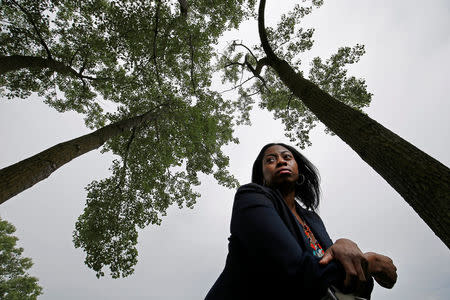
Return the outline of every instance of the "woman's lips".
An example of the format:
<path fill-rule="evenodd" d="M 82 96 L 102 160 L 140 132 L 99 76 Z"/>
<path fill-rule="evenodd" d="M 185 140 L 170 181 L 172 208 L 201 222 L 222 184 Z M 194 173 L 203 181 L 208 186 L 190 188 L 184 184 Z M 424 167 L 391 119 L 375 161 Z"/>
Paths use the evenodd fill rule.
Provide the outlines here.
<path fill-rule="evenodd" d="M 283 170 L 277 171 L 277 174 L 291 174 L 292 173 L 291 170 L 285 169 L 281 169 Z"/>

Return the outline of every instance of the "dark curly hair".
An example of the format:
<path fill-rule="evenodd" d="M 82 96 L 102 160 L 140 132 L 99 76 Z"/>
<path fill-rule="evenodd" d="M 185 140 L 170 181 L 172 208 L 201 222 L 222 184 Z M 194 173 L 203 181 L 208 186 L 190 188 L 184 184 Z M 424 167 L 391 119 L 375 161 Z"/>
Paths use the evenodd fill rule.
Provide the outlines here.
<path fill-rule="evenodd" d="M 253 164 L 251 181 L 256 184 L 263 185 L 264 179 L 262 169 L 262 162 L 265 151 L 270 147 L 275 145 L 279 145 L 284 147 L 292 153 L 297 164 L 298 165 L 299 173 L 304 175 L 305 177 L 303 184 L 296 186 L 296 191 L 295 195 L 298 200 L 305 205 L 307 209 L 316 210 L 319 204 L 320 192 L 320 180 L 319 173 L 316 167 L 305 157 L 301 153 L 291 146 L 281 143 L 269 143 L 262 148 Z"/>

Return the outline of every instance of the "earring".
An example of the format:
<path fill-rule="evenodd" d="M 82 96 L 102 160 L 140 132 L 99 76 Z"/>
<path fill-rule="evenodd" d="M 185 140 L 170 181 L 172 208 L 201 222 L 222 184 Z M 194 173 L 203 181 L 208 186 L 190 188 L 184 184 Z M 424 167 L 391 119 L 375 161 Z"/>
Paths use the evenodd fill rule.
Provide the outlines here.
<path fill-rule="evenodd" d="M 301 175 L 301 179 L 300 183 L 298 179 L 296 182 L 296 185 L 301 186 L 305 181 L 305 176 L 303 174 L 299 174 L 300 177 Z"/>
<path fill-rule="evenodd" d="M 264 178 L 263 181 L 263 186 L 266 186 L 266 182 Z"/>

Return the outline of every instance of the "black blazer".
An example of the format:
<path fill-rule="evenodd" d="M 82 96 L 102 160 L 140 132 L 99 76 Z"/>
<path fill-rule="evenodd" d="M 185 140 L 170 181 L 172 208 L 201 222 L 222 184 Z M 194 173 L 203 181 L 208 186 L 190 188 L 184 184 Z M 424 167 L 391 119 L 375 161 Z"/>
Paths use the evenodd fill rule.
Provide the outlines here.
<path fill-rule="evenodd" d="M 327 287 L 332 284 L 340 286 L 343 281 L 345 273 L 341 265 L 334 261 L 325 266 L 319 265 L 319 259 L 313 255 L 308 240 L 298 222 L 285 203 L 280 192 L 255 184 L 248 184 L 239 188 L 235 196 L 230 227 L 231 231 L 225 268 L 207 295 L 206 300 L 273 299 L 320 299 L 325 292 Z M 316 238 L 325 250 L 331 246 L 332 242 L 319 216 L 315 213 L 304 209 L 297 203 L 297 211 L 310 228 Z"/>

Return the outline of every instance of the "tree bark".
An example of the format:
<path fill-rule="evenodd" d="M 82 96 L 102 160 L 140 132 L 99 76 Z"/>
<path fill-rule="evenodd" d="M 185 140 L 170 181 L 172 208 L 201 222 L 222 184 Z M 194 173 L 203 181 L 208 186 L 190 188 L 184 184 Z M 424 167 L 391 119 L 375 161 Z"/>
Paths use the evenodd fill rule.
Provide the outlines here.
<path fill-rule="evenodd" d="M 93 79 L 89 77 L 82 75 L 74 69 L 68 66 L 61 62 L 56 61 L 51 58 L 43 58 L 39 57 L 18 55 L 4 56 L 0 55 L 0 75 L 3 75 L 9 72 L 16 71 L 22 69 L 34 69 L 38 70 L 47 68 L 58 73 L 76 77 L 78 78 L 82 78 Z"/>
<path fill-rule="evenodd" d="M 314 84 L 297 73 L 287 62 L 276 57 L 268 42 L 264 25 L 264 12 L 265 0 L 261 0 L 259 14 L 259 32 L 261 41 L 268 58 L 268 65 L 272 67 L 286 85 L 318 118 L 322 122 L 346 143 L 366 162 L 392 186 L 419 215 L 440 239 L 450 248 L 450 169 L 366 115 L 337 100 Z"/>
<path fill-rule="evenodd" d="M 99 129 L 93 132 L 77 138 L 58 144 L 24 160 L 7 167 L 0 169 L 0 204 L 30 187 L 51 175 L 55 170 L 74 159 L 90 151 L 98 148 L 102 145 L 109 139 L 119 135 L 128 130 L 145 122 L 155 118 L 157 115 L 158 111 L 152 110 L 142 115 L 119 121 Z"/>

